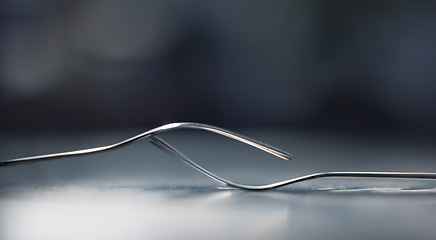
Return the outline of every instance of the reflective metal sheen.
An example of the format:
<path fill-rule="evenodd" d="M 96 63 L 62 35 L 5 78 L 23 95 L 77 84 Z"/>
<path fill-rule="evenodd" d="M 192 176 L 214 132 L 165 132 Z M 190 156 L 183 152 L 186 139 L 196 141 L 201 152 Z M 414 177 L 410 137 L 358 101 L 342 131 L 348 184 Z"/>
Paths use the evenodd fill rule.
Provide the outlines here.
<path fill-rule="evenodd" d="M 260 142 L 228 130 L 206 124 L 187 122 L 182 122 L 178 123 L 173 123 L 161 126 L 150 130 L 120 142 L 110 145 L 80 150 L 50 154 L 27 157 L 13 159 L 0 162 L 0 167 L 4 167 L 12 165 L 30 163 L 48 160 L 89 154 L 112 150 L 125 146 L 139 140 L 150 137 L 153 144 L 171 155 L 180 159 L 192 167 L 209 177 L 221 183 L 238 188 L 252 190 L 264 190 L 283 186 L 295 183 L 319 178 L 334 177 L 375 178 L 399 178 L 422 179 L 436 179 L 436 173 L 414 172 L 327 172 L 315 173 L 273 183 L 260 185 L 252 185 L 233 182 L 215 174 L 202 167 L 165 141 L 155 135 L 163 132 L 173 130 L 185 128 L 198 129 L 209 131 L 235 140 L 249 145 L 285 160 L 290 160 L 294 158 L 291 154 L 272 146 Z"/>

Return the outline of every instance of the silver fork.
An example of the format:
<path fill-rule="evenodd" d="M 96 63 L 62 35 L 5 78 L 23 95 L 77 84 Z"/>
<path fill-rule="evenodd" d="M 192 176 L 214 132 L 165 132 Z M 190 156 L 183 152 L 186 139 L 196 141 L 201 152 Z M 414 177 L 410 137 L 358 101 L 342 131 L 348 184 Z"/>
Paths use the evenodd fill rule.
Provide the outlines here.
<path fill-rule="evenodd" d="M 436 173 L 414 172 L 327 172 L 315 173 L 273 183 L 260 185 L 254 185 L 237 183 L 221 177 L 213 173 L 202 167 L 165 141 L 156 135 L 163 132 L 184 128 L 199 129 L 209 131 L 235 140 L 249 145 L 273 155 L 284 160 L 290 160 L 294 158 L 291 154 L 272 146 L 263 143 L 228 130 L 217 127 L 211 125 L 191 122 L 181 122 L 179 123 L 172 123 L 158 127 L 117 143 L 105 146 L 73 151 L 49 154 L 34 156 L 12 159 L 0 162 L 0 167 L 44 161 L 54 159 L 91 154 L 117 149 L 142 139 L 149 137 L 154 145 L 158 147 L 173 156 L 180 159 L 192 167 L 209 177 L 221 183 L 238 188 L 252 190 L 263 190 L 275 188 L 295 183 L 319 178 L 334 177 L 375 178 L 398 178 L 421 179 L 436 179 Z"/>

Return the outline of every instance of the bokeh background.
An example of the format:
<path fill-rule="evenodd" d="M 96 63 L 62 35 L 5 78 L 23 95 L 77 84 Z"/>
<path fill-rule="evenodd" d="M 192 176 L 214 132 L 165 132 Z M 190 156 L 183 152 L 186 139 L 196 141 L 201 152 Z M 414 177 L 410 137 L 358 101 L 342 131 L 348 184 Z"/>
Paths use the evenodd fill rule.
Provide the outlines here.
<path fill-rule="evenodd" d="M 100 129 L 155 126 L 176 121 L 195 121 L 227 126 L 269 127 L 273 126 L 332 130 L 416 133 L 433 136 L 436 132 L 436 3 L 432 1 L 348 1 L 344 0 L 302 1 L 187 1 L 97 0 L 75 1 L 33 0 L 0 0 L 0 131 L 76 129 Z"/>

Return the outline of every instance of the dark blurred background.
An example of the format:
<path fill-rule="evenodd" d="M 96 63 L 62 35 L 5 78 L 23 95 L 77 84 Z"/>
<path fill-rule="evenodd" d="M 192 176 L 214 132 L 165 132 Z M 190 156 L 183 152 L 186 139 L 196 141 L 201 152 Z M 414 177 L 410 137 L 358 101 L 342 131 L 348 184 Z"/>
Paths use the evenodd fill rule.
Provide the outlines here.
<path fill-rule="evenodd" d="M 268 127 L 273 126 L 299 128 L 386 132 L 408 132 L 432 135 L 436 132 L 436 1 L 349 1 L 345 0 L 301 1 L 188 1 L 96 0 L 74 1 L 36 0 L 0 0 L 0 131 L 76 129 L 99 129 L 154 126 L 176 121 L 194 121 L 226 126 Z"/>

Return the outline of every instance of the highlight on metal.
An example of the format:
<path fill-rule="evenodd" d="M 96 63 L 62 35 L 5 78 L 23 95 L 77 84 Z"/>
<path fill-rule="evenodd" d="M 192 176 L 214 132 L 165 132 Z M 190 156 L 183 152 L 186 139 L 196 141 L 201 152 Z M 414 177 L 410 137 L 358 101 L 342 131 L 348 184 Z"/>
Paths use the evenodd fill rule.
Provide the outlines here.
<path fill-rule="evenodd" d="M 252 190 L 263 190 L 275 188 L 295 183 L 319 178 L 334 177 L 347 177 L 370 178 L 400 178 L 423 179 L 436 179 L 436 173 L 412 172 L 327 172 L 315 173 L 273 183 L 260 185 L 256 185 L 237 183 L 221 177 L 207 170 L 192 160 L 158 136 L 159 133 L 183 128 L 198 129 L 212 132 L 232 139 L 249 145 L 273 155 L 284 160 L 290 160 L 294 158 L 291 154 L 272 146 L 263 143 L 228 130 L 206 124 L 190 122 L 181 122 L 168 124 L 155 128 L 120 142 L 105 146 L 73 151 L 33 156 L 0 161 L 0 167 L 4 167 L 13 165 L 33 163 L 36 162 L 97 153 L 105 151 L 114 150 L 128 145 L 141 139 L 150 138 L 151 143 L 173 156 L 183 161 L 192 167 L 209 177 L 221 183 L 238 188 Z"/>

